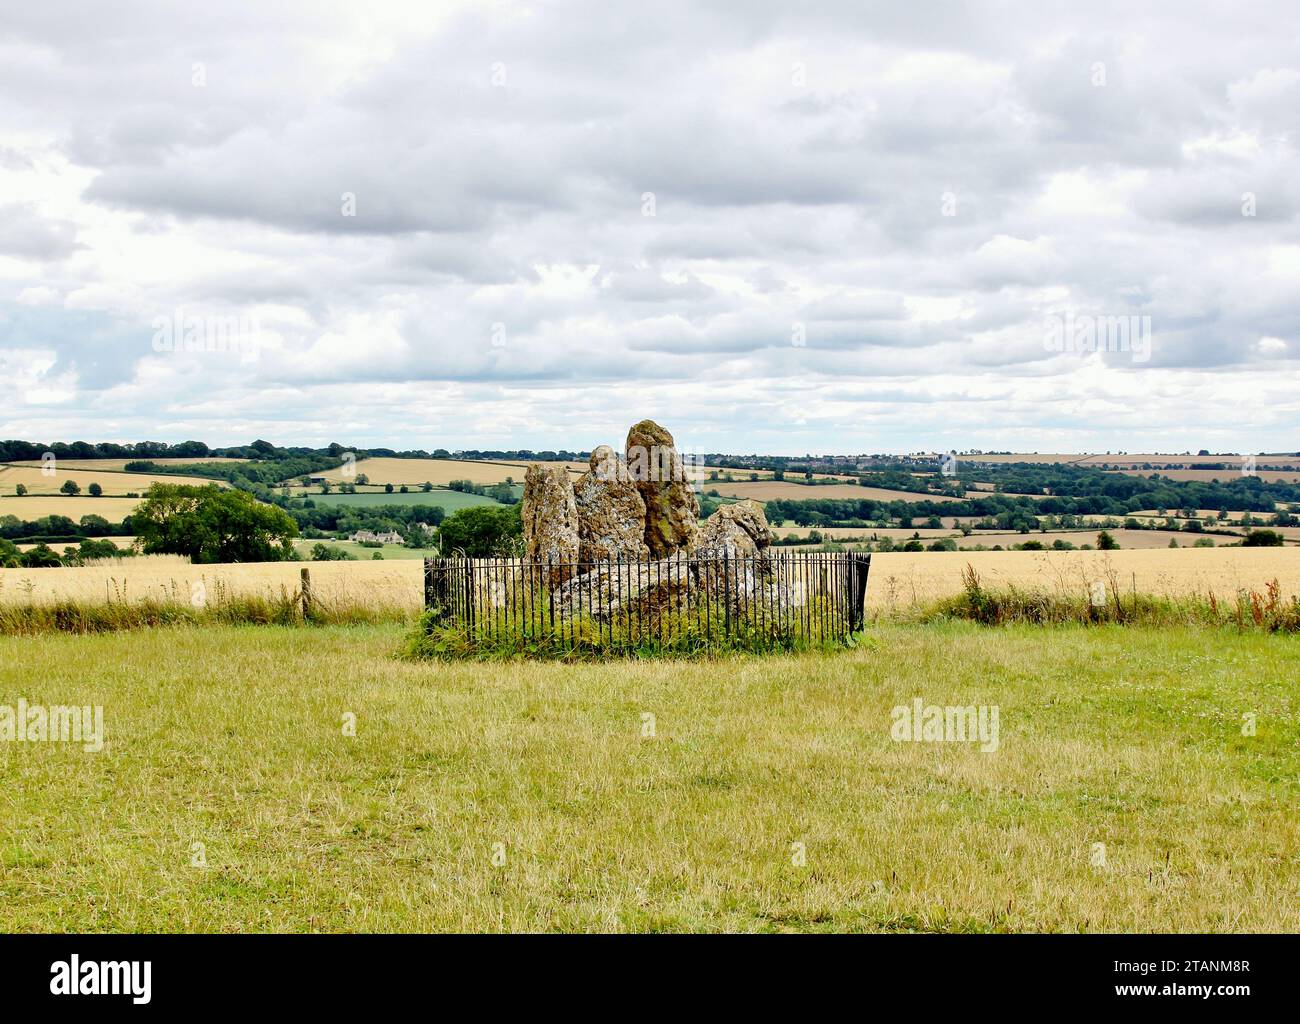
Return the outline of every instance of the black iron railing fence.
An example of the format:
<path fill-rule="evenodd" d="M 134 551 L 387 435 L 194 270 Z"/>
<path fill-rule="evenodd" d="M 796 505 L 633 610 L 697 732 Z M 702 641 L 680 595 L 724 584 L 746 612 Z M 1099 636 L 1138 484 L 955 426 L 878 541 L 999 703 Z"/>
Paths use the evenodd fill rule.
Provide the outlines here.
<path fill-rule="evenodd" d="M 659 559 L 588 562 L 493 558 L 431 558 L 425 560 L 425 606 L 434 625 L 452 625 L 462 630 L 469 641 L 534 643 L 619 650 L 647 647 L 784 646 L 842 640 L 862 627 L 870 555 L 845 553 L 768 552 L 754 556 L 705 558 L 680 555 Z"/>

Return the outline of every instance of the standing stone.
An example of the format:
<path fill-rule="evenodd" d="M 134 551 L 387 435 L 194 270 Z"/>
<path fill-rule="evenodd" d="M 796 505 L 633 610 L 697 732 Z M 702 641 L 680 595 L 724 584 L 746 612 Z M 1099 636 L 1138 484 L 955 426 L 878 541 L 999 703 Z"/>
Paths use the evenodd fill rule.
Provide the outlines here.
<path fill-rule="evenodd" d="M 749 558 L 759 554 L 771 545 L 774 536 L 766 519 L 762 506 L 753 500 L 745 500 L 732 504 L 722 505 L 701 525 L 697 553 L 704 558 Z"/>
<path fill-rule="evenodd" d="M 533 463 L 526 472 L 523 498 L 522 523 L 526 557 L 537 562 L 576 562 L 578 557 L 578 522 L 574 490 L 564 467 L 545 468 Z M 574 571 L 571 566 L 553 569 L 546 582 L 553 586 L 566 580 Z"/>
<path fill-rule="evenodd" d="M 602 445 L 594 449 L 589 462 L 590 470 L 578 480 L 574 487 L 578 523 L 579 559 L 582 563 L 614 559 L 641 560 L 648 558 L 649 550 L 645 542 L 646 505 L 626 466 L 610 446 Z"/>
<path fill-rule="evenodd" d="M 644 539 L 652 557 L 662 558 L 681 550 L 692 551 L 698 538 L 699 505 L 671 434 L 652 420 L 644 420 L 630 428 L 626 445 L 627 468 L 646 506 Z"/>

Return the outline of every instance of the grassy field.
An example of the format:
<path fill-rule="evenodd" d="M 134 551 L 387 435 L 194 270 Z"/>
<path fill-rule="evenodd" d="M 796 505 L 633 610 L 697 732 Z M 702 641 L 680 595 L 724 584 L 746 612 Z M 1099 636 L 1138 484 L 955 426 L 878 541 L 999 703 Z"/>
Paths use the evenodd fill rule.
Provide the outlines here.
<path fill-rule="evenodd" d="M 500 505 L 496 501 L 486 496 L 447 489 L 435 489 L 429 492 L 414 490 L 403 493 L 396 491 L 390 493 L 382 492 L 361 492 L 353 494 L 332 493 L 325 494 L 305 492 L 299 496 L 311 498 L 318 505 L 369 507 L 392 505 L 408 506 L 415 505 L 438 506 L 449 514 L 463 508 L 482 505 Z"/>
<path fill-rule="evenodd" d="M 636 931 L 1298 931 L 1300 740 L 1294 684 L 1296 638 L 1111 627 L 990 629 L 953 625 L 876 627 L 864 646 L 844 653 L 696 663 L 425 665 L 393 661 L 400 627 L 200 627 L 83 637 L 0 638 L 0 688 L 10 703 L 103 705 L 107 749 L 92 754 L 73 744 L 1 743 L 0 930 L 182 931 L 547 930 Z M 919 697 L 928 703 L 998 706 L 998 750 L 984 754 L 976 744 L 894 742 L 891 711 Z M 1243 714 L 1255 715 L 1256 735 L 1242 736 Z"/>
<path fill-rule="evenodd" d="M 112 523 L 121 523 L 140 503 L 141 499 L 118 497 L 91 497 L 84 494 L 76 496 L 54 494 L 0 497 L 0 516 L 13 515 L 24 521 L 33 521 L 51 515 L 63 515 L 77 522 L 84 515 L 98 515 Z"/>

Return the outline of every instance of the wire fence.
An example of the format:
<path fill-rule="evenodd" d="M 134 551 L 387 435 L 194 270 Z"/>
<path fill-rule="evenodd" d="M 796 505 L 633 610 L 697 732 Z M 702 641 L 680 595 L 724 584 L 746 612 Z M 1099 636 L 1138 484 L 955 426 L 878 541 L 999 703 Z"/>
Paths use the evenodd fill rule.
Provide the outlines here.
<path fill-rule="evenodd" d="M 512 558 L 425 558 L 424 601 L 433 625 L 454 625 L 470 642 L 627 650 L 646 648 L 785 647 L 842 640 L 862 628 L 870 555 L 846 553 L 768 552 L 746 557 L 694 557 L 683 554 L 659 560 L 546 561 Z"/>

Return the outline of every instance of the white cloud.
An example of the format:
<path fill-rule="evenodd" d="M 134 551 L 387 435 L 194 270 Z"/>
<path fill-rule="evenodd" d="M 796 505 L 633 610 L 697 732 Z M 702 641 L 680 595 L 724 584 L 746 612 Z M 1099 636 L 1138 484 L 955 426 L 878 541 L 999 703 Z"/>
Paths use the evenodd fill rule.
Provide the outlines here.
<path fill-rule="evenodd" d="M 148 3 L 14 11 L 0 45 L 0 339 L 7 436 L 155 438 L 441 447 L 578 447 L 616 439 L 630 420 L 652 414 L 701 448 L 775 451 L 1155 447 L 1294 448 L 1297 406 L 1282 386 L 1300 355 L 1296 68 L 1294 4 L 1248 20 L 1212 4 L 1041 3 L 1010 18 L 994 3 L 905 6 L 665 3 L 631 10 L 604 4 L 338 2 L 186 9 Z M 1157 338 L 1149 363 L 1055 357 L 1042 347 L 1043 316 L 1066 305 L 1080 313 L 1151 315 Z M 258 360 L 161 357 L 150 348 L 151 320 L 177 311 L 257 317 L 262 344 Z M 343 215 L 343 193 L 356 195 L 356 216 Z"/>

